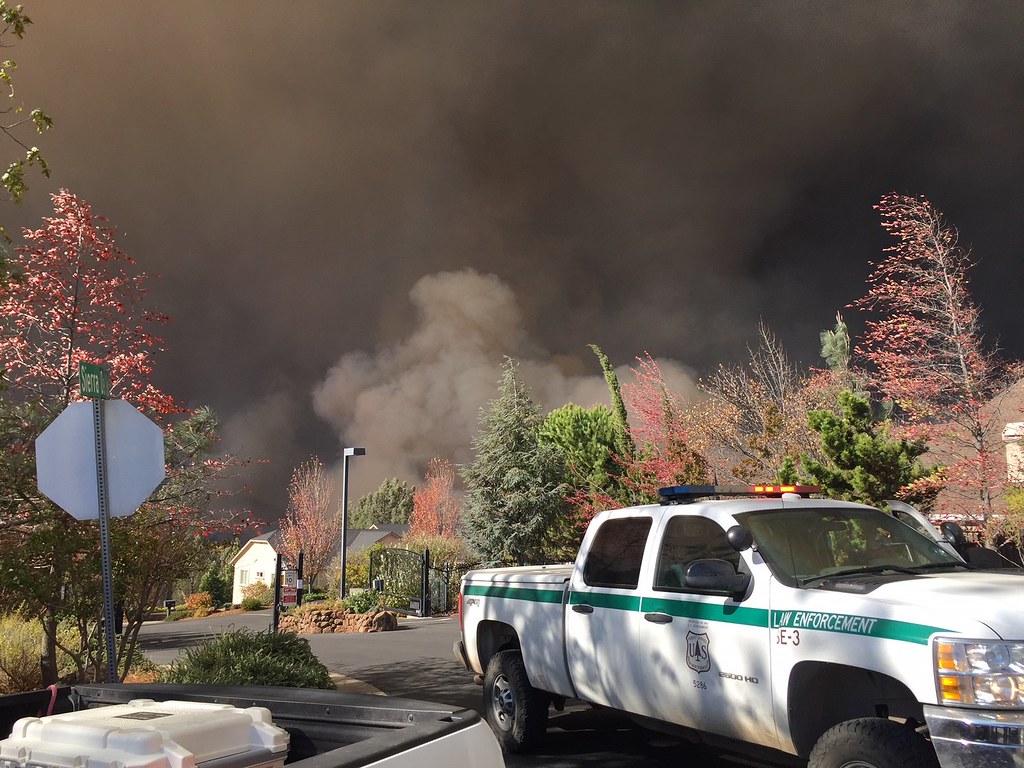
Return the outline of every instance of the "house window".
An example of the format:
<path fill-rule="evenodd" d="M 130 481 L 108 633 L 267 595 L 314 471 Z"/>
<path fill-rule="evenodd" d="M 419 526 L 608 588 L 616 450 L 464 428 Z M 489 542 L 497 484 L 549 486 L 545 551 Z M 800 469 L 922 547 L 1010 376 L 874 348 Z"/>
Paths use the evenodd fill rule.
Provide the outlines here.
<path fill-rule="evenodd" d="M 249 572 L 246 568 L 239 571 L 239 583 L 242 587 L 249 584 Z"/>
<path fill-rule="evenodd" d="M 257 572 L 256 575 L 257 580 L 262 580 L 264 575 L 263 572 Z"/>

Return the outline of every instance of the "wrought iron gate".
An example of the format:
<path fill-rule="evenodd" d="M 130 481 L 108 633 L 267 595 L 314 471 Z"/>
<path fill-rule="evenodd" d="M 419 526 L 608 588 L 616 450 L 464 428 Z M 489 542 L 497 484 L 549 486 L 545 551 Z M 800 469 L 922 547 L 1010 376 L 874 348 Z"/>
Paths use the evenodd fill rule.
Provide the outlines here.
<path fill-rule="evenodd" d="M 389 547 L 371 551 L 369 569 L 370 587 L 383 594 L 383 603 L 391 610 L 422 617 L 454 610 L 456 606 L 462 575 L 480 564 L 456 563 L 436 567 L 430 566 L 429 549 L 421 554 L 410 550 Z"/>
<path fill-rule="evenodd" d="M 369 570 L 370 587 L 382 594 L 384 603 L 389 609 L 415 616 L 430 616 L 430 596 L 426 586 L 428 579 L 426 571 L 429 560 L 429 552 L 420 553 L 409 550 L 389 547 L 370 552 Z"/>

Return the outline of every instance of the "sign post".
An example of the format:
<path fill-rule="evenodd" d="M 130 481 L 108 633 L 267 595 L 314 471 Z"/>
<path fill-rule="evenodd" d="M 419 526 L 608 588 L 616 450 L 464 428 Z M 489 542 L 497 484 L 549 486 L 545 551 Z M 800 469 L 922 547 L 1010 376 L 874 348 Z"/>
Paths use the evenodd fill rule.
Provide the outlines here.
<path fill-rule="evenodd" d="M 103 616 L 105 635 L 108 683 L 118 680 L 117 669 L 109 517 L 131 515 L 165 477 L 162 429 L 124 400 L 109 400 L 109 375 L 104 367 L 82 363 L 79 370 L 81 392 L 92 401 L 71 403 L 36 439 L 37 484 L 41 492 L 78 520 L 99 519 L 104 600 Z"/>
<path fill-rule="evenodd" d="M 101 558 L 103 593 L 103 608 L 107 669 L 107 682 L 118 682 L 114 617 L 114 610 L 109 525 L 109 500 L 105 454 L 105 440 L 103 394 L 96 394 L 92 399 L 96 459 L 97 499 L 101 548 Z M 102 388 L 98 388 L 96 392 L 101 392 Z"/>

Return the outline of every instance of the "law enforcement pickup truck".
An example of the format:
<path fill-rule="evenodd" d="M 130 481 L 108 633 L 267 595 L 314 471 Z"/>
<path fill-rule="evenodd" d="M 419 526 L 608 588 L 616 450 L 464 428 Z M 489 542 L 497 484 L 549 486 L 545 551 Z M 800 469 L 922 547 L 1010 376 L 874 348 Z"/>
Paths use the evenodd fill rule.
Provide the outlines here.
<path fill-rule="evenodd" d="M 460 601 L 461 637 L 454 652 L 483 685 L 486 718 L 509 752 L 531 747 L 545 732 L 549 709 L 571 699 L 624 711 L 646 726 L 783 762 L 806 760 L 812 768 L 887 768 L 1024 766 L 1024 580 L 1019 571 L 981 570 L 963 561 L 949 544 L 901 521 L 895 513 L 854 503 L 808 498 L 817 488 L 790 486 L 681 486 L 661 490 L 661 503 L 601 513 L 590 524 L 574 565 L 476 570 L 464 576 Z"/>

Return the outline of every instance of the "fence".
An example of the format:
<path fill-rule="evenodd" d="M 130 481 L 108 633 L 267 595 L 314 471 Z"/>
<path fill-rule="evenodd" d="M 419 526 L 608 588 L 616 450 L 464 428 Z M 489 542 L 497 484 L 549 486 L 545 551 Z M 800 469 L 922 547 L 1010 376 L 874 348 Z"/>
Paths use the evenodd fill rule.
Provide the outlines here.
<path fill-rule="evenodd" d="M 410 615 L 425 616 L 448 612 L 456 608 L 462 575 L 477 565 L 467 563 L 445 564 L 438 567 L 430 566 L 429 549 L 422 553 L 391 547 L 371 551 L 369 570 L 370 587 L 383 594 L 383 603 L 390 609 Z"/>

